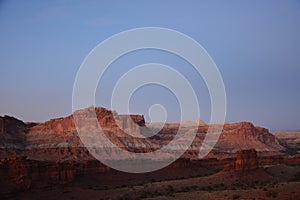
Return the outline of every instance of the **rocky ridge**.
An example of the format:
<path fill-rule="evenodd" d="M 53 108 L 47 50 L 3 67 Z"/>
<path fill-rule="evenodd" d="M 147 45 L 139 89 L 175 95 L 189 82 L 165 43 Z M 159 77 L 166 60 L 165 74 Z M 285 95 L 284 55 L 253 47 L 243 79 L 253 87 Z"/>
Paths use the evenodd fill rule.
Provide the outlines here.
<path fill-rule="evenodd" d="M 298 148 L 300 151 L 300 131 L 277 131 L 273 134 L 278 138 L 280 144 L 288 148 Z"/>
<path fill-rule="evenodd" d="M 71 114 L 69 117 L 53 119 L 43 123 L 25 123 L 12 117 L 0 117 L 0 147 L 1 151 L 0 156 L 5 157 L 12 155 L 27 156 L 31 159 L 44 160 L 70 160 L 92 159 L 88 152 L 84 147 L 78 135 L 74 122 L 74 118 Z M 196 134 L 193 142 L 190 148 L 184 153 L 183 157 L 190 159 L 198 159 L 199 149 L 205 137 L 208 127 L 204 122 L 198 123 L 186 122 L 182 124 L 176 123 L 166 123 L 163 127 L 155 125 L 146 125 L 143 115 L 119 115 L 114 111 L 103 108 L 95 108 L 91 107 L 83 110 L 77 111 L 82 118 L 89 119 L 91 116 L 89 112 L 95 109 L 98 123 L 108 138 L 119 147 L 134 152 L 150 152 L 156 150 L 169 143 L 175 136 L 181 124 L 183 133 L 195 132 Z M 228 157 L 234 157 L 236 152 L 240 149 L 248 149 L 255 148 L 259 155 L 273 155 L 278 154 L 285 148 L 280 145 L 276 137 L 265 128 L 257 127 L 247 121 L 233 124 L 225 124 L 221 135 L 216 145 L 213 150 L 208 156 L 220 159 Z M 125 133 L 128 132 L 137 132 L 143 135 L 158 131 L 157 134 L 149 138 L 135 138 Z M 92 124 L 78 125 L 85 128 L 95 127 L 98 125 Z M 22 150 L 21 152 L 15 152 L 16 148 Z M 183 148 L 180 143 L 176 148 Z M 117 151 L 112 148 L 112 152 Z"/>

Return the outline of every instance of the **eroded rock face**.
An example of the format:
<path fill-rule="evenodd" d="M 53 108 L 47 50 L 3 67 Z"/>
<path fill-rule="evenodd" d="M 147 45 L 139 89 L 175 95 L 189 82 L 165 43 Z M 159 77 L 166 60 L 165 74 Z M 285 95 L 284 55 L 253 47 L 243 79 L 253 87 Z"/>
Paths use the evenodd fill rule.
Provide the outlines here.
<path fill-rule="evenodd" d="M 276 137 L 264 128 L 254 126 L 251 122 L 241 122 L 240 123 L 230 124 L 225 124 L 219 139 L 207 157 L 213 158 L 222 159 L 230 157 L 235 157 L 236 153 L 239 149 L 249 149 L 253 148 L 257 151 L 259 156 L 263 156 L 280 155 L 284 147 L 280 145 Z M 197 150 L 201 146 L 204 139 L 208 129 L 208 125 L 204 126 L 199 126 L 197 135 L 192 145 L 193 153 L 190 149 L 188 152 L 193 159 L 197 158 L 193 155 L 197 155 Z"/>
<path fill-rule="evenodd" d="M 19 156 L 11 158 L 0 159 L 0 175 L 1 179 L 0 184 L 0 198 L 8 194 L 29 189 L 32 187 L 63 184 L 66 184 L 73 181 L 76 176 L 78 177 L 84 174 L 99 175 L 99 173 L 107 173 L 111 171 L 111 169 L 98 161 L 93 159 L 87 160 L 82 160 L 78 162 L 71 160 L 64 161 L 58 162 L 54 161 L 50 161 L 32 160 L 25 156 Z"/>
<path fill-rule="evenodd" d="M 74 119 L 73 115 L 63 118 L 53 119 L 44 123 L 41 123 L 31 128 L 26 136 L 26 149 L 34 149 L 55 148 L 68 147 L 72 148 L 83 147 L 83 145 L 79 137 L 75 126 Z M 129 131 L 139 131 L 138 128 L 145 125 L 144 117 L 141 115 L 118 115 L 115 111 L 111 111 L 104 108 L 95 108 L 91 107 L 83 110 L 76 111 L 76 115 L 80 117 L 85 119 L 83 123 L 77 120 L 76 125 L 82 128 L 89 130 L 90 132 L 95 131 L 98 127 L 102 128 L 104 132 L 113 132 L 116 137 L 122 132 L 121 129 L 126 129 Z M 98 123 L 91 120 L 93 116 L 94 110 L 98 119 Z"/>
<path fill-rule="evenodd" d="M 87 156 L 85 152 L 80 150 L 84 147 L 78 135 L 75 125 L 73 115 L 63 118 L 53 119 L 46 122 L 37 124 L 31 123 L 26 123 L 11 117 L 0 117 L 0 139 L 0 145 L 3 147 L 0 152 L 0 157 L 20 155 L 28 156 L 32 159 L 42 160 L 44 155 L 44 160 L 51 160 L 55 159 L 59 161 L 71 159 L 72 160 L 90 159 L 91 156 Z M 155 125 L 146 127 L 143 115 L 120 115 L 114 111 L 103 108 L 96 108 L 92 107 L 75 112 L 81 117 L 86 119 L 85 123 L 77 122 L 77 125 L 87 130 L 87 133 L 93 132 L 98 125 L 102 128 L 108 138 L 119 147 L 134 152 L 150 152 L 158 149 L 172 141 L 176 134 L 180 124 L 182 127 L 182 131 L 186 133 L 193 132 L 195 138 L 190 148 L 184 153 L 183 157 L 190 159 L 199 159 L 199 149 L 206 135 L 209 126 L 202 122 L 198 124 L 193 122 L 173 123 L 166 123 L 156 136 L 148 138 L 135 138 L 128 135 L 127 132 L 139 132 L 145 135 L 156 129 Z M 258 151 L 259 155 L 270 155 L 279 154 L 283 148 L 279 143 L 275 136 L 271 134 L 268 130 L 260 127 L 256 127 L 252 124 L 248 122 L 242 122 L 233 124 L 225 124 L 221 135 L 217 143 L 207 157 L 221 159 L 229 157 L 234 157 L 237 150 L 254 148 Z M 90 120 L 95 110 L 98 122 Z M 185 142 L 183 138 L 176 148 L 183 148 Z M 115 149 L 111 149 L 112 154 L 118 156 L 119 150 Z M 11 149 L 20 149 L 23 151 L 15 152 Z M 91 142 L 95 141 L 92 138 Z"/>
<path fill-rule="evenodd" d="M 0 117 L 0 159 L 0 176 L 3 180 L 0 184 L 1 187 L 28 189 L 32 186 L 32 182 L 50 180 L 56 183 L 61 183 L 72 181 L 76 175 L 87 173 L 91 174 L 101 172 L 106 173 L 111 171 L 111 169 L 97 161 L 83 145 L 77 133 L 73 115 L 63 118 L 53 119 L 43 123 L 25 123 L 12 117 Z M 288 162 L 284 159 L 257 161 L 257 157 L 267 153 L 274 154 L 279 153 L 283 148 L 278 142 L 274 135 L 270 134 L 268 130 L 260 127 L 255 127 L 252 123 L 244 122 L 233 124 L 225 124 L 223 131 L 216 145 L 211 153 L 203 160 L 199 160 L 199 150 L 206 135 L 209 126 L 201 121 L 199 124 L 191 122 L 184 122 L 181 130 L 185 133 L 192 133 L 196 135 L 191 146 L 181 157 L 184 161 L 177 162 L 173 167 L 183 168 L 196 165 L 200 163 L 210 169 L 220 170 L 227 163 L 233 163 L 231 169 L 238 171 L 244 171 L 256 169 L 259 161 L 261 163 Z M 147 127 L 143 115 L 120 115 L 113 111 L 102 108 L 95 108 L 91 107 L 83 110 L 77 111 L 79 115 L 87 120 L 87 124 L 76 124 L 81 127 L 86 128 L 87 132 L 93 131 L 99 124 L 109 140 L 119 147 L 129 151 L 138 153 L 143 152 L 152 152 L 158 149 L 172 141 L 178 130 L 180 123 L 167 123 L 163 127 L 157 134 L 149 138 L 135 138 L 127 135 L 123 130 L 133 132 L 140 132 L 147 135 L 147 132 L 155 131 L 159 127 L 154 125 Z M 105 147 L 104 150 L 109 152 L 108 159 L 115 157 L 120 157 L 120 150 L 117 148 Z M 95 111 L 98 121 L 89 120 L 92 116 L 90 111 Z M 183 138 L 175 148 L 182 149 L 185 142 Z M 292 164 L 297 164 L 294 157 Z M 236 151 L 240 149 L 251 149 L 249 150 Z M 237 156 L 236 160 L 232 162 L 235 156 Z M 298 157 L 297 162 L 300 162 Z"/>
<path fill-rule="evenodd" d="M 255 127 L 252 123 L 248 122 L 239 122 L 241 123 L 229 124 L 225 125 L 222 133 L 218 142 L 216 146 L 218 150 L 231 152 L 234 153 L 239 149 L 249 149 L 254 148 L 258 151 L 261 152 L 265 151 L 277 153 L 279 151 L 284 149 L 279 143 L 275 136 L 270 133 L 267 129 L 260 127 Z"/>
<path fill-rule="evenodd" d="M 136 126 L 145 126 L 145 121 L 143 115 L 118 115 L 115 111 L 111 111 L 104 108 L 97 108 L 92 107 L 82 110 L 76 111 L 77 115 L 87 118 L 92 118 L 91 111 L 95 112 L 98 119 L 98 123 L 103 129 L 108 128 L 113 129 L 120 128 L 124 129 L 126 128 L 131 130 L 135 130 Z M 76 131 L 76 127 L 75 127 L 73 115 L 67 116 L 69 117 L 53 119 L 44 123 L 40 123 L 32 128 L 29 133 L 33 133 L 37 134 L 40 132 L 41 134 L 48 133 L 58 134 Z M 90 124 L 81 124 L 78 122 L 77 126 L 87 126 Z M 119 123 L 122 126 L 118 127 Z"/>
<path fill-rule="evenodd" d="M 255 149 L 250 149 L 248 150 L 241 150 L 237 151 L 237 157 L 235 163 L 235 170 L 238 171 L 248 171 L 253 170 L 258 168 L 258 158 L 257 153 Z"/>
<path fill-rule="evenodd" d="M 0 134 L 3 134 L 5 132 L 5 128 L 4 123 L 5 123 L 3 118 L 5 117 L 0 117 Z"/>
<path fill-rule="evenodd" d="M 13 117 L 7 116 L 3 116 L 5 117 L 0 117 L 0 148 L 8 148 L 19 149 L 23 149 L 26 144 L 25 143 L 26 137 L 25 135 L 28 130 L 31 127 L 29 126 L 23 122 Z"/>
<path fill-rule="evenodd" d="M 288 148 L 300 148 L 300 131 L 279 131 L 275 132 L 275 135 L 278 139 L 281 145 Z M 300 154 L 300 151 L 299 152 Z"/>
<path fill-rule="evenodd" d="M 236 154 L 236 157 L 233 162 L 231 162 L 225 165 L 224 168 L 225 171 L 229 171 L 246 172 L 254 170 L 258 168 L 259 166 L 259 157 L 258 159 L 257 151 L 254 149 L 246 149 L 242 150 L 238 150 Z"/>

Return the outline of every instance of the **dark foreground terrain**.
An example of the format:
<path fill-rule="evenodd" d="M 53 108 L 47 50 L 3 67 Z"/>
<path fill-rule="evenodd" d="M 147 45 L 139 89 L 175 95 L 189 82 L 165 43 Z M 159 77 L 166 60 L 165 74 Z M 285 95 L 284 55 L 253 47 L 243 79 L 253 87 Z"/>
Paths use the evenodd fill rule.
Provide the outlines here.
<path fill-rule="evenodd" d="M 214 168 L 208 165 L 208 161 L 195 161 L 194 163 L 184 160 L 179 160 L 170 166 L 155 172 L 139 174 L 132 174 L 111 170 L 100 172 L 96 166 L 100 166 L 100 163 L 87 167 L 86 171 L 71 175 L 62 167 L 55 168 L 61 173 L 52 173 L 52 177 L 46 177 L 37 179 L 31 178 L 21 177 L 15 185 L 2 185 L 0 190 L 7 190 L 2 192 L 1 199 L 300 199 L 300 157 L 289 157 L 294 162 L 287 164 L 274 163 L 278 161 L 272 160 L 273 164 L 270 165 L 271 160 L 267 159 L 268 164 L 263 164 L 267 160 L 256 157 L 256 150 L 247 150 L 239 151 L 236 159 L 226 159 L 227 163 L 221 171 L 221 165 Z M 1 177 L 6 177 L 2 173 Z"/>

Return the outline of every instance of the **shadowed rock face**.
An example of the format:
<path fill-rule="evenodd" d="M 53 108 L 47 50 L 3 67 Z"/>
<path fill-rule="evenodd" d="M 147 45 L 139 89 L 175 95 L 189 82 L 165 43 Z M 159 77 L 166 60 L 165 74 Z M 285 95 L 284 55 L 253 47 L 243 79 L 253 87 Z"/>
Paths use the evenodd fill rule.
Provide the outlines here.
<path fill-rule="evenodd" d="M 96 160 L 91 159 L 89 160 L 82 160 L 78 162 L 70 160 L 61 162 L 51 161 L 30 160 L 25 156 L 17 156 L 9 158 L 0 159 L 0 175 L 1 179 L 0 184 L 0 198 L 4 197 L 13 193 L 20 192 L 30 189 L 33 187 L 42 188 L 48 188 L 53 186 L 62 185 L 72 182 L 75 178 L 84 175 L 91 175 L 88 177 L 99 176 L 105 173 L 109 173 L 113 170 Z M 108 179 L 105 181 L 109 181 L 109 177 Z"/>
<path fill-rule="evenodd" d="M 3 134 L 5 131 L 4 122 L 5 124 L 4 120 L 5 119 L 1 117 L 0 120 L 0 134 Z"/>
<path fill-rule="evenodd" d="M 26 135 L 25 135 L 30 127 L 30 125 L 28 125 L 21 121 L 13 117 L 7 116 L 3 116 L 5 117 L 0 117 L 0 148 L 6 148 L 23 149 L 25 146 Z"/>

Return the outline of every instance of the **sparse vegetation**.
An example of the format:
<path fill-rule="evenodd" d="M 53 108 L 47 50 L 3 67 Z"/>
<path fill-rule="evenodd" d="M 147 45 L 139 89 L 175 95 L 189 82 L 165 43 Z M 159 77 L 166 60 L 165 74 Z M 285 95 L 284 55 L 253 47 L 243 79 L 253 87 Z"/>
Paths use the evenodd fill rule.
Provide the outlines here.
<path fill-rule="evenodd" d="M 292 179 L 290 179 L 290 181 L 295 182 L 300 182 L 300 172 L 296 173 Z"/>
<path fill-rule="evenodd" d="M 300 148 L 287 148 L 283 151 L 282 152 L 286 155 L 294 155 L 299 154 Z"/>
<path fill-rule="evenodd" d="M 26 191 L 24 187 L 16 187 L 12 189 L 11 193 L 14 194 L 22 193 L 22 192 Z"/>
<path fill-rule="evenodd" d="M 125 196 L 120 197 L 120 200 L 130 200 L 131 199 L 129 195 L 127 194 L 123 195 Z"/>
<path fill-rule="evenodd" d="M 174 190 L 173 186 L 169 185 L 168 184 L 167 191 L 169 193 L 173 193 L 174 191 Z"/>
<path fill-rule="evenodd" d="M 150 197 L 150 193 L 147 191 L 143 191 L 141 195 L 140 194 L 140 199 L 141 199 L 145 198 Z"/>
<path fill-rule="evenodd" d="M 275 191 L 273 190 L 269 190 L 266 192 L 266 196 L 269 197 L 276 198 L 278 195 L 279 194 Z"/>

